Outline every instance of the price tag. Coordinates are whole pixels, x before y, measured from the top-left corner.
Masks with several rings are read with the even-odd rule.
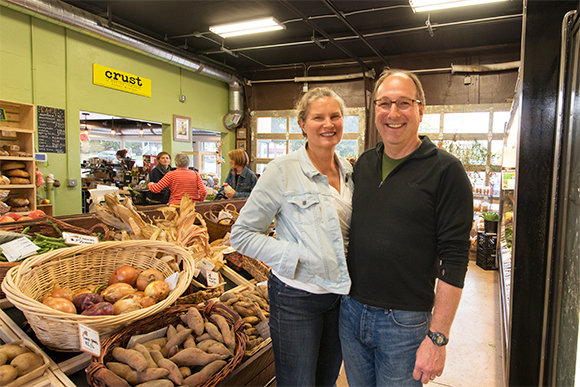
[[[37,246],[26,237],[23,237],[0,245],[0,248],[8,261],[12,262],[32,255],[36,253],[36,251],[41,248]]]
[[[95,236],[90,236],[72,233],[64,232],[62,232],[62,235],[66,244],[73,245],[86,245],[95,244],[99,242],[98,238]]]
[[[269,338],[270,336],[269,320],[267,319],[266,319],[255,326],[259,333],[261,337],[265,340]]]
[[[78,323],[79,329],[79,333],[80,349],[93,355],[93,356],[100,357],[101,353],[100,337],[98,332],[82,324]]]
[[[170,292],[171,291],[173,291],[176,287],[177,283],[179,279],[179,272],[175,272],[166,278],[165,279],[164,281],[168,284]]]
[[[218,285],[219,285],[220,281],[218,273],[214,271],[210,270],[206,270],[206,276],[208,287],[214,287]]]

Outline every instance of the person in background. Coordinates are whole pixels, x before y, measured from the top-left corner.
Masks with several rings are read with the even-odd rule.
[[[336,155],[335,148],[341,140],[343,132],[344,102],[336,93],[327,88],[316,88],[305,93],[297,105],[298,122],[307,141],[305,145],[296,151],[275,159],[268,164],[232,228],[231,245],[242,254],[259,260],[271,267],[268,285],[270,300],[270,312],[269,323],[274,353],[277,386],[333,386],[337,379],[342,361],[338,329],[338,320],[341,295],[348,294],[350,284],[345,255],[351,211],[352,168],[347,160]],[[275,238],[264,235],[274,219],[277,234]]]
[[[246,166],[249,164],[249,155],[242,149],[235,149],[228,152],[228,156],[232,167],[224,183],[218,192],[217,196],[223,199],[242,198],[248,198],[257,181],[256,174]],[[226,182],[233,190],[226,190],[225,186]]]
[[[170,199],[168,204],[179,204],[183,196],[187,193],[189,197],[192,201],[204,201],[207,194],[203,181],[199,174],[195,171],[188,169],[190,162],[189,157],[183,153],[178,153],[175,157],[175,161],[176,169],[166,173],[164,177],[157,183],[150,182],[148,186],[150,191],[155,193],[159,193],[165,188],[170,188]]]
[[[116,152],[116,159],[120,162],[125,159],[127,158],[127,153],[128,153],[127,149],[121,149]]]
[[[172,170],[171,165],[171,157],[169,153],[163,151],[158,153],[156,157],[157,163],[155,167],[150,171],[149,178],[150,182],[156,183],[160,181],[168,172]],[[159,193],[155,194],[155,193],[151,195],[151,199],[152,199],[161,203],[168,203],[170,196],[170,188],[165,188]]]
[[[377,146],[362,153],[354,166],[355,188],[352,201],[353,208],[347,261],[352,283],[350,294],[342,299],[340,314],[340,335],[348,384],[353,386],[422,386],[443,373],[450,330],[460,299],[469,260],[470,234],[473,216],[472,188],[464,168],[457,158],[434,145],[427,136],[419,136],[418,132],[425,108],[425,95],[421,84],[414,74],[401,70],[386,70],[377,81],[373,92],[375,107],[375,125],[382,139]]]

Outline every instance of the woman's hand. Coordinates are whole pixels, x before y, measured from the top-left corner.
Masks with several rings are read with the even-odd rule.
[[[225,192],[225,196],[229,199],[232,199],[233,198],[236,191],[235,190],[231,190],[231,191],[228,192],[228,191]]]

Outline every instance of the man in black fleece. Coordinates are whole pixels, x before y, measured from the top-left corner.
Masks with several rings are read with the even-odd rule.
[[[348,384],[355,386],[419,386],[442,374],[450,330],[461,295],[467,269],[473,213],[472,187],[459,159],[436,147],[427,137],[418,137],[418,130],[425,107],[425,97],[421,84],[414,74],[401,70],[387,70],[377,81],[374,92],[375,124],[382,140],[377,146],[364,152],[355,164],[354,175],[355,186],[347,263],[352,282],[350,294],[344,298],[341,308],[340,334]]]

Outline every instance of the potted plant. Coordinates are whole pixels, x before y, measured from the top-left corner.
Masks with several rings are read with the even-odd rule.
[[[484,229],[486,233],[493,233],[497,234],[498,227],[499,215],[497,212],[492,211],[488,211],[480,214],[480,216],[484,221]]]

